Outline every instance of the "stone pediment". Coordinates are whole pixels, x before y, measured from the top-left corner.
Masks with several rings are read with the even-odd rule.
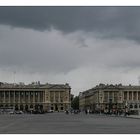
[[[59,85],[58,85],[52,85],[48,88],[55,89],[59,89],[63,87]]]
[[[102,88],[104,89],[118,89],[120,88],[116,85],[107,85]]]
[[[47,84],[41,87],[41,88],[54,89],[63,89],[70,88],[70,86],[65,84]]]
[[[105,86],[105,88],[119,88],[117,86],[113,85],[107,85],[109,86]]]
[[[48,87],[48,88],[55,89],[60,89],[71,88],[69,86],[65,85],[55,84],[57,85],[53,84],[51,86],[51,83]]]

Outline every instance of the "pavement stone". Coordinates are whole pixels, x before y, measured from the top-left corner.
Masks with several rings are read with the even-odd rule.
[[[50,113],[46,114],[24,114],[20,115],[16,114],[11,115],[7,114],[0,115],[0,134],[139,134],[140,132],[140,121],[137,119],[133,119],[137,117],[136,116],[132,116],[126,117],[122,116],[118,117],[113,116],[89,114],[87,115],[82,113],[78,114],[71,114],[67,115],[63,113]],[[137,118],[139,118],[138,115]]]

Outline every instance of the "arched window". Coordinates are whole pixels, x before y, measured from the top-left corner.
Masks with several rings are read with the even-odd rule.
[[[134,108],[138,108],[137,104],[135,104]]]
[[[28,105],[25,105],[25,109],[27,112],[28,108]]]
[[[35,105],[35,110],[38,110],[38,105]]]
[[[133,105],[131,103],[130,108],[133,108]]]
[[[43,110],[43,105],[40,105],[40,110]]]
[[[30,108],[33,108],[33,105],[30,105]]]
[[[15,110],[18,110],[18,105],[15,105]]]
[[[20,110],[23,110],[23,105],[20,105]]]
[[[5,107],[8,107],[8,104],[6,104]]]

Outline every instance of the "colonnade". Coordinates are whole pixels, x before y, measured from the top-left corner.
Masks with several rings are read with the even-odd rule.
[[[123,97],[125,97],[122,99],[129,101],[129,100],[132,101],[140,101],[140,91],[124,91]]]
[[[9,90],[3,90],[5,91],[0,91],[0,103],[43,103],[44,101],[45,91],[18,91],[14,90],[16,91],[11,90],[7,91]]]

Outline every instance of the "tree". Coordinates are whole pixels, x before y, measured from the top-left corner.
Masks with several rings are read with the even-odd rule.
[[[71,107],[75,110],[78,110],[79,108],[79,96],[75,96],[72,101],[71,103]]]
[[[72,94],[70,95],[71,99],[70,97],[71,103],[74,98],[74,95]]]

